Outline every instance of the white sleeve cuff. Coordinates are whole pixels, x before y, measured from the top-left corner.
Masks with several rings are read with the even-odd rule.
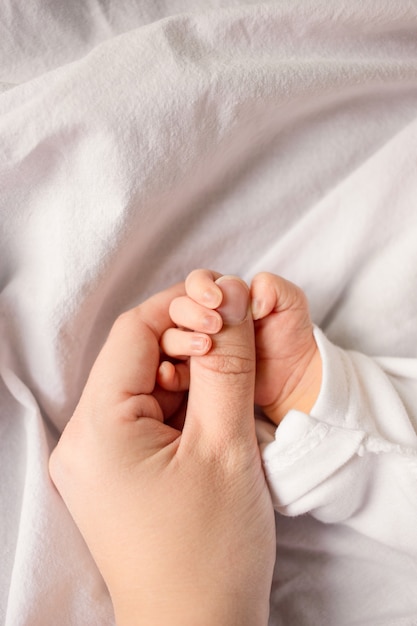
[[[404,493],[409,491],[417,478],[417,437],[404,405],[390,378],[375,360],[355,352],[344,351],[331,343],[319,329],[315,327],[314,334],[322,358],[323,370],[322,386],[317,400],[309,415],[292,410],[284,418],[278,428],[263,421],[257,421],[257,430],[265,471],[275,508],[282,513],[290,516],[308,513],[325,522],[349,521],[353,526],[357,519],[359,527],[375,526],[372,508],[385,515],[385,508],[395,511],[394,501],[401,507]],[[393,483],[390,478],[393,458],[395,467],[403,468]],[[417,496],[406,504],[417,509]]]

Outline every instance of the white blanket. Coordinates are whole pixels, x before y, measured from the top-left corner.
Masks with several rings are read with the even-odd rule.
[[[201,266],[249,279],[260,269],[282,274],[306,290],[317,331],[328,374],[317,406],[310,416],[289,414],[276,434],[260,427],[260,437],[277,509],[277,566],[271,598],[271,626],[417,625],[417,553],[412,514],[417,515],[415,458],[417,418],[417,177],[417,8],[414,0],[311,0],[266,2],[114,1],[25,3],[21,1],[0,7],[0,288],[1,343],[0,354],[0,617],[5,626],[102,626],[114,623],[108,595],[89,553],[48,477],[47,459],[76,403],[90,367],[116,315]],[[318,423],[335,437],[326,454],[307,455],[293,473],[283,471],[290,446]],[[356,459],[346,481],[331,482],[345,462]],[[341,383],[340,363],[345,363],[350,389]],[[339,399],[353,393],[353,408]],[[332,344],[364,354],[340,353]]]

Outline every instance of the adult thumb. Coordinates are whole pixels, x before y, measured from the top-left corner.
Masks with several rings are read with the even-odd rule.
[[[249,291],[247,285],[235,276],[223,276],[216,281],[223,294],[222,306],[218,309],[223,319],[223,329],[213,337],[213,346],[209,354],[199,357],[190,357],[190,384],[186,420],[182,439],[191,438],[195,445],[197,441],[203,442],[207,445],[209,439],[215,439],[214,443],[222,441],[234,441],[254,435],[254,412],[255,358],[254,328],[249,306]]]

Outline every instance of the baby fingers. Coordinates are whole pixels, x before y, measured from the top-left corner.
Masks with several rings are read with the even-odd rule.
[[[204,306],[210,309],[214,309],[220,306],[223,298],[223,294],[220,288],[215,283],[216,280],[221,277],[220,273],[204,269],[198,269],[191,272],[186,278],[185,285],[187,295],[195,301]]]
[[[267,272],[263,272],[256,275],[253,279],[250,288],[252,315],[254,320],[258,320],[268,316],[271,312],[280,313],[286,311],[292,311],[302,309],[308,310],[307,300],[302,290],[296,285],[280,276],[275,275]]]
[[[221,315],[216,311],[209,309],[186,296],[182,296],[174,299],[170,304],[169,313],[172,321],[179,327],[185,328],[202,333],[215,334],[221,330],[223,323]]]
[[[189,389],[190,376],[188,363],[177,363],[175,364],[169,361],[163,361],[160,365],[157,374],[157,381],[159,385],[163,390],[171,392],[182,392]]]
[[[160,342],[160,350],[168,357],[186,360],[191,356],[201,356],[209,352],[212,346],[212,341],[210,337],[206,335],[174,328],[170,328],[162,336]],[[157,374],[157,382],[164,390],[173,392],[184,391],[189,388],[189,366],[188,362],[183,362],[173,363],[168,360],[163,360],[159,366]]]
[[[168,356],[183,359],[195,355],[200,356],[205,354],[212,348],[212,340],[208,335],[195,332],[191,332],[175,328],[171,328],[166,331],[161,338],[160,346],[164,354]]]

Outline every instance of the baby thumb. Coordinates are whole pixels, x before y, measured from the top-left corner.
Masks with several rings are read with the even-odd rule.
[[[207,444],[207,439],[213,437],[218,441],[233,441],[237,438],[252,436],[254,432],[254,417],[255,352],[253,323],[249,308],[249,291],[247,285],[235,276],[223,276],[216,281],[223,294],[222,306],[218,309],[224,321],[222,330],[213,337],[213,346],[209,354],[199,357],[192,357],[190,361],[190,383],[186,422],[183,435],[190,435],[194,443],[202,438]]]

